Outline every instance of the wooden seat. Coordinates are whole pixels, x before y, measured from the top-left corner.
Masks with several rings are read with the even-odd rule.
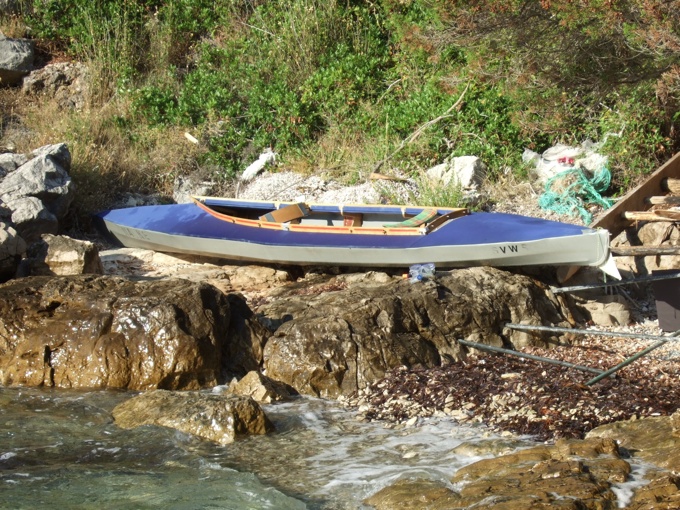
[[[308,215],[310,211],[306,204],[302,203],[298,203],[296,204],[291,204],[280,208],[264,215],[259,218],[262,221],[278,223],[285,223],[300,219]]]

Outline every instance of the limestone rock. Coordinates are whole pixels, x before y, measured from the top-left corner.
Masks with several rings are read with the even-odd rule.
[[[75,62],[60,62],[49,64],[30,73],[23,81],[22,90],[25,94],[46,96],[55,99],[60,108],[80,110],[85,106],[87,89],[87,71],[84,64]]]
[[[290,295],[277,294],[275,300],[258,308],[256,315],[261,324],[274,333],[264,346],[264,367],[268,376],[288,384],[301,393],[325,397],[334,397],[352,392],[383,376],[387,370],[400,366],[422,365],[428,367],[437,366],[464,355],[456,339],[465,339],[502,346],[507,341],[517,346],[530,345],[547,346],[548,337],[508,331],[507,338],[500,337],[505,322],[538,324],[549,323],[567,325],[565,311],[546,289],[539,286],[530,278],[491,268],[459,269],[438,277],[435,281],[414,284],[400,279],[382,283],[373,281],[344,286],[336,280],[320,285],[317,294],[310,285],[301,295],[295,295],[305,283],[285,289]]]
[[[294,393],[294,390],[282,383],[275,381],[256,371],[251,371],[240,380],[229,385],[227,389],[227,393],[235,395],[250,397],[260,403],[268,403],[290,399]]]
[[[6,37],[0,33],[0,85],[16,85],[20,83],[23,77],[29,73],[33,66],[34,58],[34,45],[32,41],[25,39],[15,39]]]
[[[631,321],[631,314],[628,302],[622,295],[612,295],[610,296],[602,296],[596,300],[590,301],[583,304],[583,307],[589,312],[591,320],[597,325],[602,326],[627,326]]]
[[[642,459],[654,464],[659,467],[674,471],[680,471],[680,436],[674,434],[673,424],[677,422],[677,417],[673,418],[666,416],[652,417],[637,420],[621,421],[601,426],[594,429],[587,434],[586,438],[608,438],[617,441],[621,447],[629,451],[634,457]]]
[[[66,144],[56,144],[39,148],[30,155],[27,162],[9,172],[0,182],[0,202],[4,202],[12,212],[12,219],[17,230],[27,242],[37,241],[43,233],[57,233],[59,221],[64,218],[74,197],[75,190],[69,173],[71,161],[70,153]]]
[[[25,164],[28,160],[27,156],[22,154],[5,153],[0,155],[0,179],[9,173],[15,170],[22,165]]]
[[[274,427],[258,404],[250,398],[218,395],[196,392],[176,392],[157,390],[142,394],[118,405],[113,411],[115,422],[119,427],[128,429],[146,425],[156,425],[175,429],[224,445],[232,443],[238,436],[251,435],[260,435],[272,431]]]
[[[0,282],[4,282],[14,277],[17,271],[21,259],[26,250],[26,244],[22,237],[19,236],[14,228],[4,222],[0,221]]]
[[[64,236],[56,236],[45,233],[40,241],[32,244],[28,249],[26,263],[29,267],[28,274],[36,276],[41,275],[60,275],[103,274],[103,267],[97,249],[93,243],[74,239]]]
[[[0,384],[8,386],[51,386],[63,388],[192,389],[215,386],[219,382],[225,346],[229,341],[230,306],[226,296],[212,286],[180,280],[170,281],[133,281],[120,278],[96,276],[74,276],[70,277],[31,277],[14,280],[0,286]]]
[[[6,176],[0,184],[0,199],[7,203],[17,199],[30,196],[38,198],[45,202],[51,212],[59,217],[63,217],[73,197],[74,191],[68,171],[50,156],[41,155],[32,159]]]
[[[57,234],[59,227],[59,222],[56,216],[46,208],[41,200],[32,196],[17,198],[19,199],[8,201],[7,205],[12,211],[11,219],[12,223],[28,243],[32,243],[39,240],[42,234]]]
[[[473,156],[462,156],[453,158],[449,161],[431,168],[427,172],[428,177],[437,185],[442,186],[447,186],[451,184],[466,189],[473,189],[479,187],[482,183],[486,175],[486,167],[479,157]]]

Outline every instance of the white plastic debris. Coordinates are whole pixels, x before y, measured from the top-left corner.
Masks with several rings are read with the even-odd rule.
[[[243,172],[240,178],[241,181],[248,181],[255,177],[256,175],[264,169],[266,165],[275,161],[277,154],[270,148],[268,148],[260,154],[259,158],[248,166]]]

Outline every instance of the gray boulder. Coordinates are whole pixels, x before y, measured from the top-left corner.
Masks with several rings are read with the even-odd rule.
[[[0,33],[0,85],[6,86],[7,85],[11,86],[20,84],[23,77],[27,75],[33,68],[34,56],[34,45],[32,41],[24,39],[16,39],[8,38]]]
[[[12,218],[17,230],[28,243],[39,240],[42,233],[57,233],[60,221],[65,217],[73,200],[75,191],[69,172],[71,163],[71,156],[66,144],[61,143],[40,148],[26,157],[27,161],[8,173],[0,182],[0,199],[12,213]],[[16,156],[7,163],[6,169],[21,162],[22,158]]]
[[[39,240],[42,234],[56,234],[58,231],[59,223],[57,217],[47,209],[41,201],[35,197],[25,197],[7,202],[7,207],[12,210],[11,219],[12,223],[28,243],[32,243]]]
[[[21,259],[26,250],[26,243],[17,233],[15,229],[5,222],[0,221],[0,282],[4,282],[14,277],[17,271]]]

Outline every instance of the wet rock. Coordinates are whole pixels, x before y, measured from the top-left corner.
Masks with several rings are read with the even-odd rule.
[[[678,437],[680,437],[680,411],[678,411],[671,415],[671,423],[673,436]]]
[[[113,277],[81,276],[77,277],[31,277],[14,280],[0,286],[0,383],[4,385],[48,386],[65,388],[194,389],[219,384],[224,346],[229,340],[230,307],[227,297],[212,286],[184,281],[134,281]]]
[[[350,393],[380,378],[390,369],[401,366],[438,366],[465,356],[456,338],[500,346],[546,345],[550,337],[510,331],[502,338],[503,324],[507,322],[542,324],[548,323],[568,325],[566,318],[568,312],[548,291],[530,278],[491,268],[471,268],[453,271],[437,277],[435,281],[415,284],[399,279],[392,279],[385,283],[373,281],[349,285],[336,279],[315,286],[305,282],[290,286],[273,295],[271,301],[255,310],[259,321],[274,334],[264,346],[264,366],[269,376],[292,386],[301,393],[329,397]]]
[[[27,275],[64,275],[103,274],[103,267],[97,249],[93,243],[74,239],[64,236],[56,236],[48,234],[44,234],[39,242],[33,243],[29,248],[23,264]]]
[[[620,447],[626,449],[632,456],[652,463],[662,468],[674,471],[680,471],[680,437],[674,435],[673,420],[668,416],[661,416],[634,420],[621,421],[601,426],[594,429],[587,434],[586,438],[607,438],[617,441]]]
[[[393,510],[398,508],[405,510],[446,510],[462,508],[461,503],[461,496],[451,489],[436,481],[424,479],[402,479],[385,488],[368,498],[363,502],[378,510]]]
[[[296,392],[288,386],[272,379],[256,371],[252,371],[239,380],[233,382],[223,390],[219,388],[218,393],[225,393],[240,396],[247,396],[259,403],[269,403],[277,401],[289,400]]]
[[[675,510],[680,508],[680,476],[676,475],[667,475],[658,478],[652,481],[647,485],[637,490],[630,505],[626,507],[630,510]]]
[[[176,392],[157,390],[142,394],[118,405],[113,411],[115,422],[119,427],[128,429],[146,425],[156,425],[175,429],[224,445],[232,443],[239,436],[264,434],[275,429],[258,404],[252,398],[192,392]]]
[[[487,508],[510,510],[522,510],[556,508],[575,510],[588,509],[599,510],[617,508],[616,497],[611,488],[612,483],[626,479],[630,469],[628,463],[620,458],[615,442],[604,440],[574,441],[563,440],[552,446],[543,445],[480,461],[462,468],[455,474],[451,481],[459,489],[456,493],[442,483],[422,480],[398,482],[384,489],[365,501],[378,509],[399,508],[446,509]]]

